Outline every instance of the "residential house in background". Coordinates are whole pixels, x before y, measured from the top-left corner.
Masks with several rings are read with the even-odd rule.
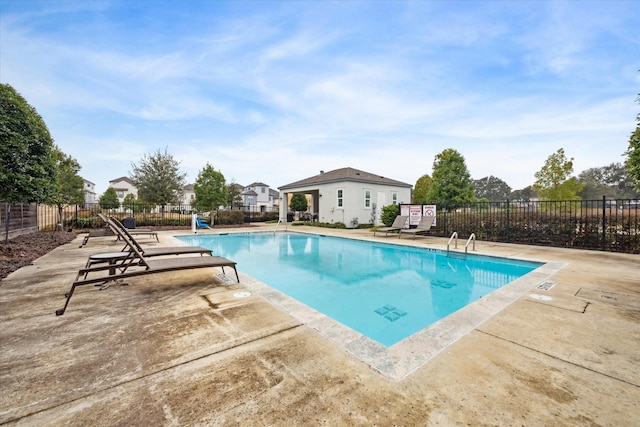
[[[95,185],[94,183],[85,179],[83,179],[84,185],[83,184],[84,197],[85,205],[94,204],[97,200],[96,201]]]
[[[184,205],[193,205],[195,198],[194,185],[192,184],[188,184],[184,186],[182,198],[180,199],[180,203]]]
[[[241,194],[243,205],[253,211],[268,212],[279,206],[279,194],[276,190],[271,190],[268,185],[261,182],[255,182],[243,188],[245,189]]]
[[[309,211],[318,221],[331,223],[340,222],[353,229],[359,224],[381,224],[380,215],[384,206],[392,204],[410,203],[413,185],[375,174],[348,167],[327,172],[321,171],[319,175],[314,176],[279,187],[283,202],[280,206],[280,218],[284,220],[287,218],[289,201],[292,195],[298,193],[306,195],[310,203]]]
[[[133,194],[137,199],[137,189],[133,182],[130,178],[126,177],[121,177],[113,180],[109,181],[109,186],[115,189],[119,202],[122,203],[128,194]]]

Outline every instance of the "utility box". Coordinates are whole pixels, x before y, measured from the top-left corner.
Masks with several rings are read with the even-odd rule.
[[[130,229],[135,229],[136,227],[136,222],[134,217],[127,217],[122,220],[122,224],[123,224],[125,228]]]

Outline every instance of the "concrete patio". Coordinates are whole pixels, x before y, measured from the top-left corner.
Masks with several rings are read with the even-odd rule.
[[[0,425],[230,425],[531,426],[640,426],[640,256],[576,250],[477,242],[477,253],[542,261],[560,266],[547,278],[557,283],[548,291],[532,289],[398,378],[390,376],[323,336],[315,329],[255,292],[255,280],[243,273],[242,265],[238,265],[241,284],[227,282],[215,268],[144,276],[129,280],[129,286],[113,285],[103,291],[90,285],[77,289],[65,315],[55,316],[77,271],[92,253],[119,251],[121,245],[108,238],[93,239],[80,250],[80,236],[73,243],[58,248],[0,282]],[[367,230],[335,230],[290,226],[295,231],[328,234],[441,249],[446,248],[446,239],[419,237],[415,240],[377,237]],[[183,232],[160,232],[160,243],[142,239],[147,246],[182,244],[172,236]],[[252,291],[248,298],[233,297],[240,291]],[[274,230],[272,226],[252,227],[251,231]],[[531,294],[542,294],[551,298],[535,299]]]

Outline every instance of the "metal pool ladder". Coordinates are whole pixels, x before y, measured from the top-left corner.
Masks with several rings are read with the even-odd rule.
[[[472,250],[475,251],[475,242],[476,238],[475,233],[472,233],[467,241],[465,245],[465,254],[469,253],[468,252],[468,247],[472,242]],[[454,248],[457,249],[458,234],[457,232],[453,232],[447,244],[447,255],[449,254],[450,250],[450,245],[453,239],[454,241]]]
[[[278,227],[282,221],[282,219],[279,219],[274,230],[274,235],[276,234]],[[285,222],[285,228],[286,226],[286,220]],[[285,230],[286,232],[286,227]]]
[[[473,241],[472,250],[475,251],[475,242],[476,238],[475,233],[472,233],[469,238],[465,246],[465,253],[467,253],[469,244]]]
[[[449,248],[452,240],[455,238],[455,249],[457,249],[457,247],[458,233],[454,231],[449,240],[447,244],[447,256],[449,253]]]

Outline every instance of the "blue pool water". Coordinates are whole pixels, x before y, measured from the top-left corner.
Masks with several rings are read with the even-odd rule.
[[[381,243],[298,233],[243,233],[235,234],[179,236],[179,239],[191,245],[199,245],[213,250],[214,254],[236,261],[240,270],[386,346],[390,346],[499,288],[539,267],[539,263],[473,255],[465,257],[447,256],[446,252]]]

